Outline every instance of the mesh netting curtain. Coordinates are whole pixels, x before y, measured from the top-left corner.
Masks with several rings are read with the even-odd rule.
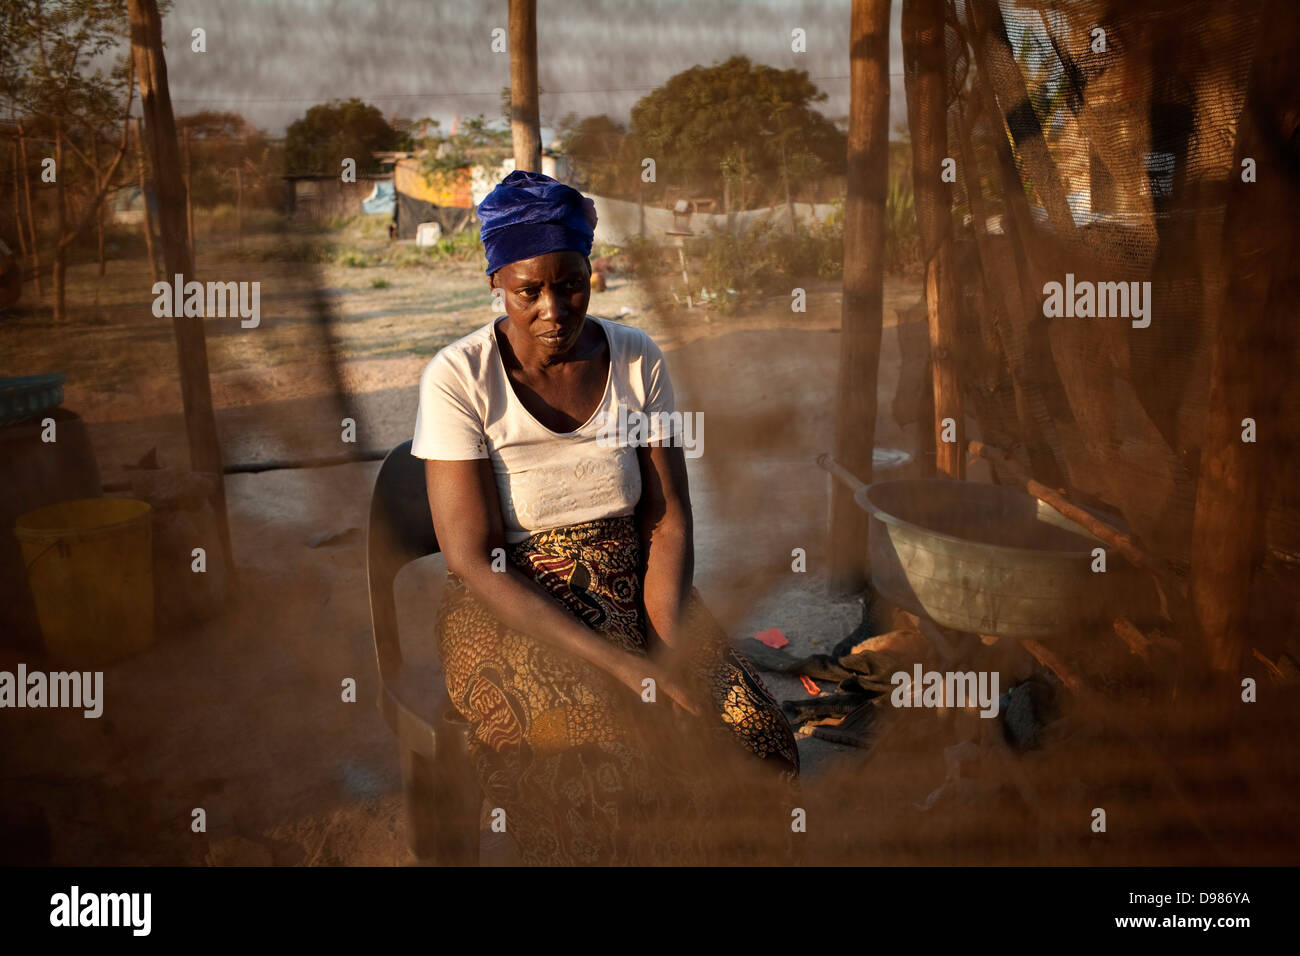
[[[945,7],[946,116],[949,151],[963,171],[951,193],[963,391],[986,439],[1008,450],[1040,479],[1118,512],[1147,547],[1180,566],[1189,563],[1197,480],[1207,407],[1210,353],[1217,322],[1235,320],[1231,303],[1226,301],[1225,208],[1229,185],[1243,174],[1236,146],[1254,56],[1266,29],[1295,31],[1300,14],[1289,6],[1258,3],[998,3],[994,0],[947,0]],[[1150,322],[1132,315],[1086,318],[1044,315],[1045,283],[1121,283],[1144,299]],[[1278,480],[1269,514],[1267,538],[1274,560],[1300,551],[1297,481]],[[1276,421],[1300,421],[1296,388],[1278,381]],[[914,107],[914,122],[932,122],[922,102]]]

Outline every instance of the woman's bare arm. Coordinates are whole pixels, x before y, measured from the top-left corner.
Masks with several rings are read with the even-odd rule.
[[[687,702],[673,682],[648,660],[618,649],[565,610],[539,585],[507,561],[505,572],[492,570],[494,549],[507,549],[497,491],[488,459],[465,461],[426,461],[426,482],[434,527],[448,567],[502,624],[585,660],[639,693],[642,679],[651,675],[668,696],[685,706]]]
[[[693,526],[684,451],[680,446],[656,445],[638,448],[643,490],[637,513],[642,543],[642,559],[644,563],[643,598],[647,619],[647,629],[651,637],[671,647],[675,645],[685,603],[693,585]]]

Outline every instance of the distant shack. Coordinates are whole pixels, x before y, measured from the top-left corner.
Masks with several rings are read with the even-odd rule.
[[[498,165],[476,164],[461,168],[449,184],[437,183],[424,174],[420,157],[410,152],[381,152],[373,155],[383,172],[357,175],[356,182],[344,182],[335,174],[293,174],[282,177],[285,185],[283,211],[299,221],[321,223],[334,219],[366,213],[381,214],[390,212],[397,226],[395,236],[399,239],[415,239],[420,224],[437,222],[445,235],[452,235],[474,222],[477,203],[503,178],[515,168],[511,158]],[[568,165],[564,158],[546,150],[543,155],[543,172],[563,181],[568,176]],[[385,202],[391,193],[393,203]]]
[[[285,175],[283,179],[285,185],[283,212],[300,221],[319,223],[335,218],[362,214],[363,202],[375,192],[377,184],[391,182],[392,173],[369,174],[357,174],[355,182],[343,182],[338,175],[301,174]]]

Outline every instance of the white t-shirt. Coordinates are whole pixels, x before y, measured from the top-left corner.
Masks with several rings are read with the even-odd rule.
[[[425,459],[446,460],[492,459],[508,543],[520,542],[536,532],[603,518],[632,514],[640,498],[642,486],[635,439],[653,443],[670,438],[675,430],[666,416],[674,411],[674,394],[661,350],[644,331],[592,316],[586,317],[606,334],[610,363],[604,396],[589,420],[572,433],[559,433],[545,427],[521,404],[507,376],[494,331],[496,320],[438,351],[422,373],[412,455]],[[619,441],[619,406],[649,418]]]

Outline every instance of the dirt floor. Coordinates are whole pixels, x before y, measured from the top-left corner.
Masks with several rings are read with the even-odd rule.
[[[149,651],[106,668],[104,717],[92,721],[72,711],[8,710],[0,722],[3,814],[19,837],[6,851],[11,858],[67,864],[410,864],[397,749],[375,705],[379,692],[365,587],[364,528],[377,461],[230,475],[226,485],[237,572],[216,618],[163,631]],[[825,540],[829,478],[813,460],[831,448],[841,306],[833,285],[811,289],[807,314],[793,314],[780,298],[728,317],[693,309],[651,310],[644,288],[617,277],[607,292],[594,294],[590,312],[646,327],[665,348],[682,410],[703,412],[705,453],[689,467],[696,526],[697,584],[713,612],[736,640],[777,626],[796,655],[828,650],[860,622],[859,598],[826,593]],[[263,281],[261,327],[242,331],[235,320],[207,320],[218,425],[227,462],[247,464],[387,449],[412,435],[418,375],[436,349],[489,320],[489,297],[478,266],[366,267],[253,260],[220,248],[200,255],[199,268]],[[1002,751],[973,744],[989,732],[962,714],[911,713],[873,754],[805,736],[800,743],[810,817],[835,822],[810,833],[810,845],[833,862],[1214,862],[1212,844],[1177,830],[1110,848],[1088,841],[1087,814],[1100,798],[1077,781],[1041,797],[1013,786],[1016,773],[976,771]],[[89,265],[74,269],[75,335],[37,312],[0,323],[0,376],[59,369],[69,373],[65,405],[86,417],[105,484],[130,480],[129,466],[153,450],[167,468],[187,465],[169,321],[152,318],[144,265],[112,262],[112,281],[100,281]],[[915,451],[917,427],[899,428],[889,413],[902,366],[897,343],[897,316],[921,297],[914,277],[887,281],[876,444]],[[441,565],[436,557],[406,568],[397,588],[404,650],[418,659],[430,657]],[[1039,780],[1061,777],[1061,765],[1112,746],[1095,733],[1075,733],[1035,771]],[[506,864],[513,859],[503,836],[482,832],[483,861]],[[798,678],[772,674],[766,679],[779,700],[810,696]],[[1133,788],[1110,783],[1115,805],[1155,798],[1150,779]],[[0,667],[56,667],[33,654],[4,647]],[[356,419],[356,443],[340,440],[343,417]],[[794,548],[806,549],[807,572],[791,571]],[[1078,813],[1068,838],[1048,824]],[[356,703],[341,699],[345,679],[356,680]],[[191,828],[196,807],[206,814],[206,832]]]
[[[19,818],[45,818],[55,863],[165,863],[390,864],[410,861],[395,742],[374,706],[378,690],[364,584],[363,527],[377,461],[331,467],[231,475],[226,484],[238,573],[222,617],[177,633],[161,633],[151,651],[107,668],[105,716],[95,721],[56,711],[10,711],[5,720],[6,790]],[[682,409],[704,413],[705,455],[691,463],[699,588],[735,637],[780,626],[796,650],[826,649],[859,623],[858,600],[827,598],[822,575],[827,477],[813,460],[832,445],[829,405],[836,373],[839,306],[834,288],[813,289],[808,314],[790,313],[787,299],[736,317],[680,308],[649,314],[645,292],[627,277],[612,277],[607,291],[594,294],[591,312],[648,328],[668,353]],[[360,268],[239,258],[228,244],[199,254],[199,271],[262,282],[261,325],[245,331],[233,320],[207,320],[213,388],[224,455],[232,464],[352,452],[340,439],[340,418],[354,417],[362,449],[385,449],[411,436],[419,373],[436,349],[489,320],[490,298],[477,265]],[[78,330],[69,335],[38,312],[0,325],[4,375],[59,368],[69,374],[64,404],[86,418],[105,484],[131,479],[129,467],[152,450],[165,467],[183,467],[187,459],[169,320],[153,318],[144,263],[114,262],[102,282],[89,264],[73,268],[69,296]],[[429,652],[441,565],[436,557],[404,571],[399,598],[406,651],[418,657]],[[891,334],[897,308],[915,304],[918,283],[901,279],[888,288],[881,443],[908,444],[887,415],[897,357]],[[857,752],[808,737],[801,742],[808,775],[836,752],[851,760]],[[779,698],[808,693],[797,679],[772,675],[770,685]],[[358,682],[357,704],[341,702],[340,685],[349,676]],[[808,552],[808,573],[791,573],[791,550]],[[486,861],[510,855],[485,833]],[[316,549],[307,539],[328,532],[349,532]],[[206,834],[190,829],[195,807],[206,811]],[[7,650],[6,667],[21,658]]]

